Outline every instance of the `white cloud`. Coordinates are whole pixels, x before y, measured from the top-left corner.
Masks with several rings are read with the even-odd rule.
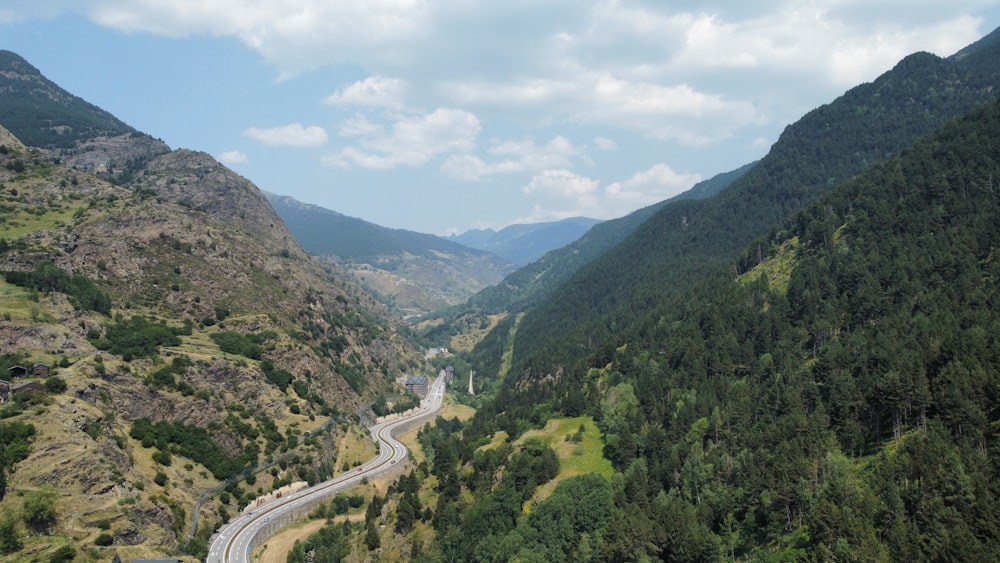
[[[726,19],[711,13],[693,15],[683,29],[684,47],[669,64],[680,72],[709,68],[728,69],[768,69],[786,80],[798,78],[816,80],[840,87],[848,87],[863,81],[869,81],[888,69],[903,56],[918,50],[932,51],[942,56],[951,54],[978,37],[981,18],[962,13],[958,6],[947,10],[911,7],[907,11],[941,12],[939,16],[930,16],[926,20],[903,22],[912,16],[900,13],[899,7],[891,2],[857,2],[832,0],[804,5],[789,4],[774,10],[741,18]],[[972,9],[978,2],[965,2],[965,9]],[[880,17],[880,12],[891,12],[890,18]]]
[[[102,25],[130,33],[145,32],[176,37],[198,34],[237,37],[279,68],[282,76],[291,76],[332,63],[379,59],[392,56],[382,49],[405,46],[423,38],[431,6],[420,0],[354,0],[339,2],[319,2],[315,0],[285,0],[278,2],[263,0],[169,0],[136,2],[132,0],[98,0],[81,8],[90,18]],[[82,11],[74,4],[75,11]]]
[[[608,219],[623,216],[637,209],[665,200],[689,189],[702,179],[699,174],[675,172],[668,164],[659,163],[646,170],[634,174],[626,180],[612,183],[601,189],[600,180],[585,177],[566,169],[546,170],[532,178],[521,190],[533,201],[530,215],[519,218],[516,222],[532,222],[556,220],[578,216],[587,216],[602,219]]]
[[[495,82],[474,82],[449,84],[449,90],[460,104],[495,108],[499,106],[518,115],[546,123],[563,121],[571,123],[631,130],[656,139],[677,141],[689,145],[701,145],[730,137],[741,128],[762,122],[764,117],[753,103],[736,97],[707,92],[685,82],[671,83],[672,76],[657,76],[656,81],[638,80],[621,77],[610,71],[594,72],[583,67],[562,81],[547,80],[544,85]]]
[[[626,80],[606,74],[595,77],[592,85],[571,111],[572,117],[579,122],[605,126],[627,127],[658,139],[670,139],[689,145],[700,145],[730,137],[736,129],[763,120],[754,106],[748,102],[699,91],[688,84],[664,85]]]
[[[448,158],[442,165],[442,171],[453,178],[464,181],[474,181],[486,176],[522,172],[536,172],[547,169],[564,168],[569,166],[573,157],[582,152],[563,136],[556,136],[543,146],[539,146],[533,139],[514,141],[495,142],[487,151],[490,155],[501,157],[499,161],[487,162],[477,156],[469,154],[457,155]]]
[[[358,114],[342,123],[339,129],[339,134],[344,137],[381,135],[384,130],[383,126],[369,121],[366,116]]]
[[[310,126],[306,127],[299,123],[293,123],[287,125],[271,128],[263,128],[251,127],[244,131],[244,135],[268,145],[275,146],[309,147],[321,145],[326,142],[328,137],[326,131],[320,126]]]
[[[603,151],[608,151],[613,150],[617,148],[617,142],[613,139],[601,136],[596,136],[593,141],[596,147]]]
[[[549,0],[545,2],[472,3],[449,0],[352,0],[333,2],[310,0],[145,0],[13,0],[14,7],[0,8],[0,21],[81,12],[102,25],[130,33],[143,32],[179,37],[195,34],[238,38],[266,59],[285,77],[339,63],[365,69],[372,74],[331,94],[327,104],[400,109],[412,98],[421,107],[459,107],[505,119],[513,117],[529,123],[580,123],[636,131],[653,138],[698,145],[728,138],[743,128],[769,120],[784,123],[861,80],[869,80],[909,52],[926,49],[946,56],[980,36],[983,10],[995,9],[997,0],[918,0],[904,11],[895,0],[827,0],[767,3],[758,6],[728,1],[701,2],[696,9],[675,3],[627,2],[619,0]]]
[[[373,107],[400,108],[404,107],[404,99],[407,88],[406,81],[396,78],[388,78],[376,76],[372,76],[360,81],[356,82],[328,96],[323,102],[329,105],[353,105]]]
[[[324,162],[329,165],[345,168],[356,167],[382,169],[390,169],[400,166],[420,167],[439,155],[455,153],[467,153],[473,150],[481,128],[480,122],[474,114],[462,110],[439,108],[425,115],[409,116],[398,119],[387,133],[375,127],[355,146],[346,147],[334,154],[324,157]]]
[[[605,195],[615,209],[624,210],[634,209],[662,201],[686,191],[702,179],[701,175],[695,173],[683,174],[675,172],[668,164],[658,163],[645,171],[636,173],[626,180],[612,183],[605,188]]]
[[[470,154],[462,154],[449,156],[441,166],[442,172],[455,179],[463,181],[475,181],[487,176],[498,174],[519,172],[524,170],[519,162],[508,160],[495,163],[487,163],[478,156]]]
[[[536,202],[532,204],[532,211],[530,215],[515,220],[515,222],[528,223],[558,220],[576,216],[597,216],[601,211],[599,192],[600,181],[582,176],[564,168],[555,170],[546,170],[536,175],[522,188],[523,192]]]
[[[220,153],[217,158],[222,162],[228,164],[236,164],[248,162],[248,156],[239,150],[233,150]]]
[[[570,96],[578,89],[578,85],[571,79],[559,80],[548,78],[528,78],[510,81],[498,82],[479,80],[457,80],[443,84],[440,88],[442,95],[450,97],[462,104],[487,105],[522,108],[531,107],[544,107]]]
[[[599,181],[580,176],[568,170],[546,170],[532,178],[529,183],[522,188],[523,192],[527,194],[539,193],[564,197],[577,197],[595,193],[599,185]]]
[[[946,55],[951,54],[967,44],[969,37],[974,37],[981,21],[977,18],[965,16],[917,30],[903,28],[897,25],[879,29],[876,33],[836,40],[835,49],[829,54],[828,63],[831,79],[838,84],[848,86],[872,79],[890,68],[907,54],[917,51],[928,51]]]

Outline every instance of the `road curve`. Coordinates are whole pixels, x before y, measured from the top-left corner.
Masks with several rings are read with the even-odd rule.
[[[323,498],[354,486],[367,477],[371,478],[388,472],[408,457],[407,447],[392,436],[393,432],[412,423],[435,416],[443,401],[444,391],[444,377],[438,377],[429,388],[426,396],[417,409],[397,418],[390,417],[370,428],[371,435],[379,447],[379,455],[358,468],[280,499],[273,500],[257,509],[237,516],[219,530],[210,541],[207,563],[249,563],[251,551],[280,529],[298,519],[312,508],[314,504]]]

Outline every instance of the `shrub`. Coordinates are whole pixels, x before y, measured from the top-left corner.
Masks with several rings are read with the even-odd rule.
[[[101,533],[95,540],[95,545],[100,546],[109,546],[113,545],[114,541],[114,537],[107,533]]]
[[[67,389],[67,384],[60,376],[53,376],[46,379],[45,382],[46,389],[49,394],[56,394],[65,392]]]
[[[44,489],[33,492],[26,496],[23,505],[23,517],[25,524],[36,529],[43,529],[55,523],[56,517],[56,493],[52,490]]]
[[[18,528],[17,522],[12,516],[5,516],[0,521],[0,553],[8,554],[17,552],[22,549],[23,545],[20,538],[21,534]]]
[[[152,459],[157,463],[164,466],[170,466],[172,462],[171,457],[169,453],[162,450],[158,450],[152,454]]]
[[[49,559],[50,563],[62,563],[71,562],[76,556],[76,550],[70,546],[62,546],[53,553]]]

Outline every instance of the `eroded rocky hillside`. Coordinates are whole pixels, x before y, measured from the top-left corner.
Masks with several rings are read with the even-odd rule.
[[[354,462],[339,450],[361,407],[378,394],[392,394],[395,379],[420,362],[386,309],[330,265],[320,265],[301,249],[257,188],[201,152],[175,150],[140,133],[93,139],[70,148],[29,148],[4,129],[0,135],[0,367],[11,386],[0,414],[5,447],[2,465],[6,488],[0,508],[0,549],[12,558],[42,557],[67,544],[100,560],[185,553],[198,554],[211,531],[259,494],[293,481],[321,479]],[[32,503],[49,503],[52,517],[29,518]],[[7,438],[30,426],[30,436]]]

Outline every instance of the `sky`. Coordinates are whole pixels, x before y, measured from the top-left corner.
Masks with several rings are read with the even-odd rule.
[[[748,1],[503,0],[4,0],[0,8],[0,48],[20,54],[52,81],[172,147],[204,151],[263,189],[385,226],[441,235],[572,217],[615,218],[681,193],[697,182],[763,157],[785,128],[808,111],[889,70],[905,55],[922,50],[946,57],[1000,26],[1000,0],[856,0]]]

